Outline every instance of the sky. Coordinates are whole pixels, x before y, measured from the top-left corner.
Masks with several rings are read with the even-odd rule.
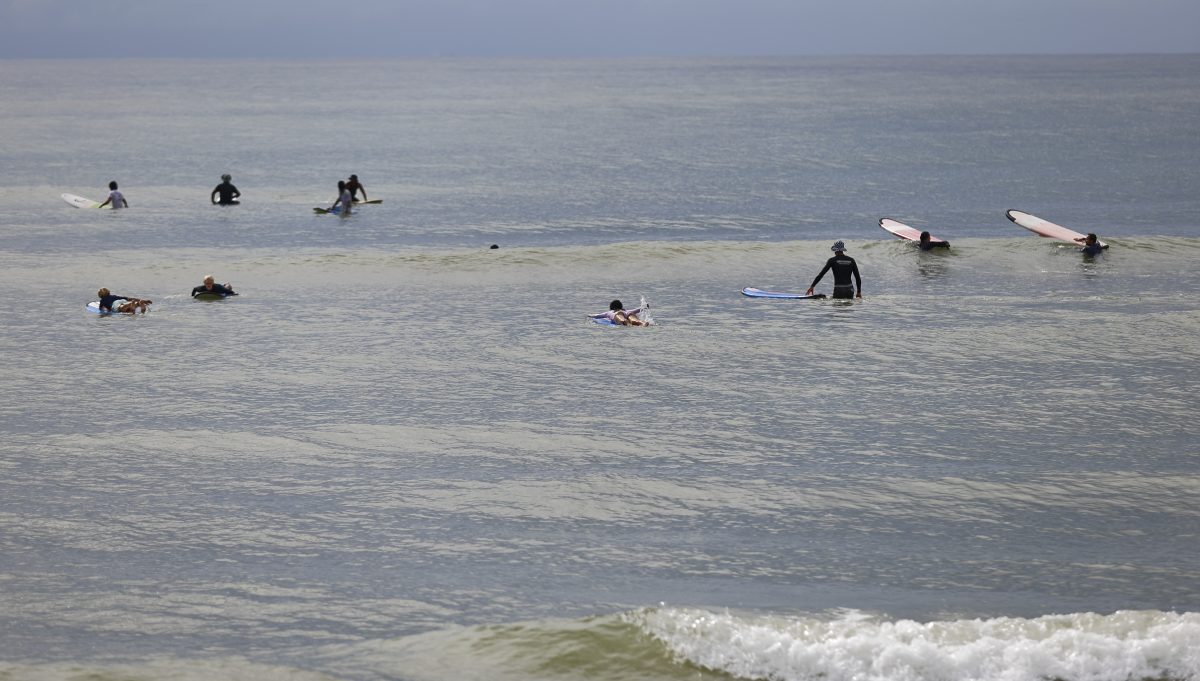
[[[1196,53],[1200,53],[1200,0],[330,0],[0,0],[0,58],[194,57],[203,58],[315,58],[473,56],[564,57],[591,56],[774,56],[797,55]]]

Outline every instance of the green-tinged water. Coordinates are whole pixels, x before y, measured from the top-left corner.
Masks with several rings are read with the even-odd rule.
[[[1200,475],[1197,471],[1200,324],[1194,103],[1200,97],[1193,57],[1168,58],[527,62],[432,61],[346,65],[380,84],[355,100],[311,100],[284,86],[343,78],[331,64],[231,63],[243,85],[201,108],[186,106],[216,76],[212,62],[0,63],[0,115],[13,132],[0,143],[0,286],[9,293],[0,349],[0,679],[398,679],[402,680],[969,679],[1108,681],[1200,675]],[[862,301],[749,299],[742,287],[804,291],[838,237],[863,274]],[[1003,209],[1019,208],[1082,231],[1099,231],[1112,248],[1095,260],[1010,224]],[[140,76],[84,114],[54,87],[110,67]],[[329,183],[353,171],[382,202],[345,219],[311,213],[331,201]],[[132,207],[124,211],[78,211],[57,197],[101,187],[116,176]],[[950,239],[949,252],[920,253],[876,227],[886,215]],[[614,299],[649,304],[650,328],[605,328],[587,320]],[[83,310],[99,288],[155,300],[148,314],[98,316]],[[223,301],[193,301],[188,293],[209,272],[241,293]],[[240,207],[206,204],[222,171],[244,192]],[[1145,108],[1126,138],[1110,134]]]

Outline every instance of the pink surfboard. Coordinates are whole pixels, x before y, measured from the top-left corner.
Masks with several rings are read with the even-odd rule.
[[[1009,219],[1016,224],[1040,236],[1072,243],[1076,245],[1082,245],[1082,240],[1086,235],[1080,233],[1024,212],[1016,210],[1007,210],[1006,214]],[[1107,244],[1102,241],[1097,241],[1102,248],[1108,248]]]
[[[886,231],[903,240],[919,242],[921,231],[897,221],[887,218],[879,219],[879,226]],[[930,243],[937,244],[942,244],[949,243],[944,240],[931,235],[930,239]]]

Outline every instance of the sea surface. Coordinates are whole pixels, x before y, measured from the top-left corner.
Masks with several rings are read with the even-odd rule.
[[[571,60],[219,61],[0,61],[0,390],[0,680],[823,681],[1195,681],[1200,673],[1200,55],[1162,56]],[[865,297],[856,301],[749,300],[741,287],[804,291],[839,238],[859,263]],[[1109,242],[1095,259],[1011,224],[1004,210],[1017,208]],[[345,217],[314,214],[351,172],[382,202]],[[650,305],[651,328],[604,328],[587,320],[614,299]],[[146,315],[97,316],[83,309],[99,287],[155,301]],[[886,216],[952,241],[949,251],[922,253],[877,227]],[[118,180],[129,210],[74,209],[59,198],[64,191],[100,200]],[[220,302],[193,302],[188,293],[209,272],[242,294]],[[243,193],[238,207],[211,206],[208,195],[226,172]]]

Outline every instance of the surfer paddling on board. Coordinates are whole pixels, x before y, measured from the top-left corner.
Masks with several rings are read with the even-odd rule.
[[[357,194],[361,191],[362,197],[361,201],[365,202],[368,201],[367,194],[364,187],[360,182],[356,174],[351,174],[348,181],[346,183],[346,189],[350,191],[352,202],[358,202]]]
[[[1100,243],[1095,233],[1090,233],[1083,237],[1074,240],[1084,245],[1080,250],[1084,254],[1090,256],[1095,256],[1102,253],[1103,247]]]
[[[861,298],[861,280],[855,259],[845,254],[845,247],[843,241],[838,240],[830,249],[836,254],[830,258],[807,290],[807,295],[812,295],[815,287],[826,273],[832,269],[834,278],[833,299],[842,299]],[[852,275],[856,285],[850,284]]]
[[[348,189],[346,181],[339,181],[337,186],[339,195],[338,198],[327,212],[335,212],[339,205],[341,206],[341,215],[346,216],[350,215],[352,211],[353,197]]]
[[[622,303],[619,299],[614,299],[609,306],[609,310],[603,313],[589,314],[588,316],[593,319],[607,319],[615,324],[629,326],[648,326],[649,322],[641,319],[636,316],[649,307],[648,303],[643,307],[635,308],[631,310],[625,310]]]
[[[109,185],[110,193],[103,203],[98,206],[100,208],[110,205],[114,209],[127,208],[128,204],[123,195],[118,189],[118,185],[116,181],[110,181]]]
[[[145,313],[152,301],[138,298],[113,294],[105,286],[98,290],[97,295],[99,299],[100,311],[130,313],[135,313],[139,311]]]
[[[216,284],[213,275],[206,275],[203,279],[203,284],[194,288],[191,293],[192,297],[207,293],[223,295],[237,295],[230,283],[222,284]]]
[[[239,203],[240,191],[231,182],[231,175],[227,174],[221,175],[222,183],[216,186],[210,195],[210,199],[213,204],[222,205],[235,205]]]

